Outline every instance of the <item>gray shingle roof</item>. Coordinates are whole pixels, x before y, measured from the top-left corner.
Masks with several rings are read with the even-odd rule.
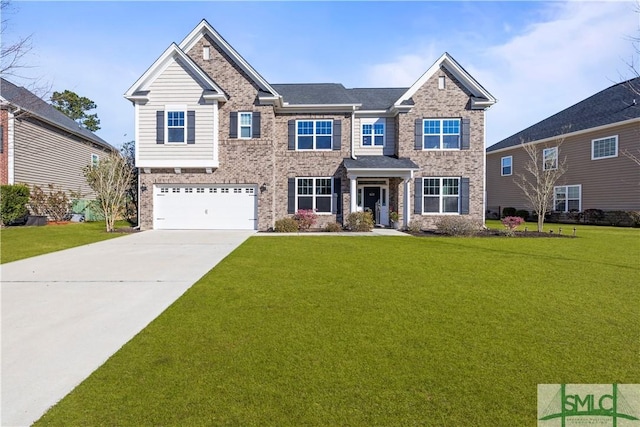
[[[357,102],[362,104],[361,110],[385,110],[392,106],[409,88],[355,88],[351,89],[346,89]]]
[[[0,96],[10,103],[27,111],[38,117],[67,131],[109,149],[113,150],[114,147],[93,133],[83,127],[25,88],[16,85],[3,78],[0,78]]]
[[[316,105],[339,104],[362,104],[361,110],[385,110],[392,106],[409,88],[359,88],[347,89],[342,84],[334,83],[314,83],[312,84],[272,84],[272,86],[279,94],[283,96],[284,101],[292,105],[311,104]]]
[[[523,142],[530,142],[555,137],[563,133],[569,133],[597,127],[640,117],[640,77],[612,86],[558,113],[487,148],[487,152],[507,148],[518,145]]]
[[[387,156],[358,156],[357,159],[345,158],[343,162],[345,167],[347,170],[352,169],[419,169],[418,165],[409,159],[407,158],[399,158]]]

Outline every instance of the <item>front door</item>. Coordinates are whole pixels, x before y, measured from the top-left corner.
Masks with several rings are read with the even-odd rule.
[[[381,193],[380,187],[371,187],[365,186],[363,189],[364,194],[363,203],[363,207],[365,211],[369,210],[373,213],[374,223],[378,224],[380,223],[379,212],[376,208],[376,204],[380,201],[380,197]]]

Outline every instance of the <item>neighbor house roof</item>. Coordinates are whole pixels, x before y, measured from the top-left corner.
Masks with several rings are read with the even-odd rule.
[[[567,134],[634,119],[640,118],[640,77],[632,79],[612,86],[566,109],[487,148],[487,152],[499,150],[518,145],[524,142],[532,142],[557,137],[562,134]]]
[[[110,150],[114,150],[114,147],[61,112],[25,88],[16,85],[3,78],[0,78],[0,96],[3,101],[21,109],[46,122],[70,133],[85,139]]]

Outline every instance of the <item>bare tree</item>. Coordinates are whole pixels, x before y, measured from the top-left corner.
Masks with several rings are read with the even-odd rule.
[[[564,139],[561,138],[551,143],[545,145],[526,143],[522,140],[521,147],[528,156],[528,160],[524,166],[524,173],[518,173],[514,181],[517,186],[521,189],[527,201],[528,207],[532,209],[538,216],[537,225],[537,231],[542,232],[546,213],[550,211],[553,206],[554,191],[556,184],[562,175],[567,171],[566,158],[560,160],[560,147]]]
[[[2,17],[0,24],[0,34],[3,42],[0,48],[0,75],[4,76],[11,75],[16,76],[19,69],[26,67],[22,60],[26,54],[30,52],[32,48],[31,41],[31,35],[24,38],[20,38],[14,42],[6,42],[7,37],[8,19],[6,18],[11,7],[9,0],[0,0],[0,13]]]
[[[109,154],[106,158],[101,158],[97,164],[84,167],[83,172],[89,185],[96,194],[96,199],[100,212],[104,215],[107,232],[113,232],[116,219],[123,215],[127,199],[127,190],[130,185],[133,170],[124,157],[119,152],[114,152]]]

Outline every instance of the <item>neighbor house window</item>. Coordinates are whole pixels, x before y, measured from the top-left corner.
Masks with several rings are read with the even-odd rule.
[[[512,156],[501,157],[501,175],[504,176],[508,176],[512,175]]]
[[[296,146],[298,150],[332,150],[332,142],[333,122],[330,120],[298,120],[296,126]]]
[[[561,212],[581,212],[581,185],[568,185],[566,186],[560,186],[554,187],[554,210]]]
[[[460,149],[460,119],[425,119],[423,122],[423,148],[429,150]]]
[[[423,178],[423,213],[459,213],[460,199],[460,178]]]
[[[606,158],[617,157],[618,153],[618,135],[610,137],[592,140],[592,160]]]
[[[366,122],[362,124],[362,145],[367,147],[374,146],[384,146],[385,125],[383,120],[381,120]]]
[[[180,111],[174,110],[166,110],[167,136],[167,143],[184,143],[186,134],[186,113],[184,110]]]
[[[239,117],[238,124],[239,128],[238,129],[238,134],[240,138],[252,138],[252,122],[253,112],[241,112],[237,114]]]
[[[319,213],[332,213],[332,178],[328,177],[324,178],[296,178],[296,210],[305,209],[309,209]]]
[[[545,148],[543,151],[543,170],[552,170],[557,169],[558,165],[558,149],[556,146],[551,148]]]
[[[91,166],[94,167],[98,165],[99,161],[99,155],[95,154],[91,154]]]

